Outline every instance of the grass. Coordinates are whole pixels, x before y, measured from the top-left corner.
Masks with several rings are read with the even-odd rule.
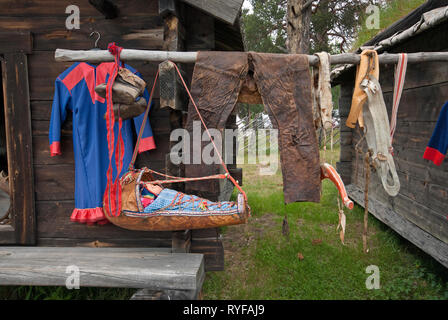
[[[274,176],[258,176],[258,167],[246,165],[243,170],[245,187],[254,216],[247,225],[229,227],[224,230],[224,239],[226,268],[225,272],[208,273],[203,289],[204,299],[448,299],[448,278],[446,270],[434,260],[370,215],[368,238],[369,254],[364,254],[362,248],[362,231],[363,209],[356,206],[352,212],[346,212],[347,226],[344,246],[340,241],[336,227],[338,223],[337,204],[337,190],[327,179],[323,184],[322,202],[318,204],[306,203],[283,204],[281,173]],[[365,284],[367,277],[366,268],[370,265],[377,265],[380,271],[380,290],[367,290]],[[282,235],[282,222],[285,215],[289,218],[290,233],[289,238]],[[338,149],[331,152],[326,150],[326,161],[334,163],[337,157]],[[299,259],[299,252],[303,259]]]
[[[358,32],[357,38],[352,47],[352,50],[355,50],[371,39],[376,35],[397,21],[405,16],[410,12],[419,6],[423,4],[427,0],[392,0],[388,1],[386,6],[380,10],[380,30],[368,29],[365,22],[367,18],[367,14],[364,19],[360,24],[361,28]]]
[[[208,272],[203,288],[203,299],[395,299],[448,299],[448,272],[441,265],[373,217],[369,216],[368,246],[370,250],[367,255],[362,252],[362,231],[363,209],[357,206],[349,213],[346,209],[347,225],[344,246],[340,241],[336,228],[338,221],[336,197],[338,196],[336,188],[326,179],[323,184],[322,200],[320,204],[304,203],[283,204],[282,177],[280,173],[270,176],[260,176],[256,165],[245,165],[243,180],[253,215],[248,224],[223,228],[225,255],[225,272]],[[128,289],[85,288],[78,290],[69,290],[65,288],[23,286],[19,287],[0,287],[0,299],[62,300],[75,299],[97,300],[106,299],[128,299],[136,290]],[[377,265],[380,271],[380,290],[367,290],[365,284],[367,276],[366,269],[370,265]],[[325,161],[334,165],[338,159],[339,149],[323,151],[320,155]],[[289,239],[282,235],[282,220],[287,215],[290,229]],[[299,260],[299,253],[304,258]]]

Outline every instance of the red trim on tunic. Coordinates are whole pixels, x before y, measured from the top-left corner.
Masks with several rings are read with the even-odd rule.
[[[445,157],[440,151],[434,148],[428,147],[427,147],[423,156],[424,159],[432,161],[435,165],[440,166],[442,163]]]
[[[156,147],[155,143],[154,138],[153,136],[145,138],[144,138],[140,140],[138,152],[141,153],[150,150],[155,149]]]
[[[62,81],[71,94],[71,91],[83,78],[86,82],[93,104],[95,104],[95,98],[96,94],[95,90],[95,71],[93,67],[85,63],[81,63],[75,67]]]
[[[105,216],[102,208],[101,207],[97,207],[95,208],[79,209],[75,208],[72,213],[70,220],[73,222],[83,223],[87,223],[89,225],[95,224],[95,223],[103,225],[103,224],[107,224],[109,222]]]
[[[55,156],[60,155],[62,154],[61,150],[60,143],[59,141],[54,141],[50,146],[50,152],[52,157]]]
[[[112,72],[115,64],[112,62],[108,62],[110,63],[103,63],[99,65],[96,69],[96,85],[106,83],[106,78],[109,73],[109,76]],[[100,103],[104,103],[106,99],[100,96],[95,92],[95,100],[99,101]]]

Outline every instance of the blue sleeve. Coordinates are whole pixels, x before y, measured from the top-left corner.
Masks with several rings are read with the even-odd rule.
[[[448,101],[443,107],[439,116],[437,123],[423,157],[428,160],[433,162],[437,165],[441,165],[443,161],[448,150]]]
[[[145,124],[144,129],[141,140],[139,146],[138,152],[141,153],[145,151],[151,150],[156,148],[152,130],[149,119],[149,114]],[[137,133],[137,138],[142,125],[145,113],[142,114],[134,118],[134,123]],[[147,89],[145,89],[143,95],[148,104],[149,101],[149,93]],[[140,73],[136,72],[135,74],[141,77]],[[153,107],[154,103],[152,102],[150,107]]]
[[[49,131],[49,138],[50,150],[51,156],[61,155],[61,149],[60,145],[61,135],[61,124],[65,121],[67,114],[67,109],[71,97],[70,93],[62,81],[58,78],[55,82],[55,90],[52,108]]]

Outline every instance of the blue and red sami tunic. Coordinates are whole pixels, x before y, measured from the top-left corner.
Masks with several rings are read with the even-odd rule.
[[[55,90],[49,132],[49,139],[51,156],[61,155],[60,139],[61,135],[61,125],[66,118],[69,110],[73,115],[73,140],[75,164],[75,208],[71,216],[71,221],[91,224],[96,222],[101,224],[108,223],[102,208],[103,204],[103,197],[107,182],[106,172],[109,166],[107,134],[106,122],[103,117],[107,109],[107,104],[105,99],[95,93],[94,88],[99,84],[107,82],[114,68],[114,62],[102,63],[97,66],[81,62],[74,64],[60,75],[55,82]],[[123,121],[122,134],[125,150],[121,175],[126,172],[131,160],[134,146],[133,130],[139,131],[143,120],[144,114],[134,118]],[[145,126],[142,138],[139,145],[139,153],[156,148],[149,120]],[[126,64],[125,67],[137,75],[141,76],[136,70]],[[118,136],[118,120],[114,128],[114,136]],[[117,174],[116,166],[113,162],[113,179]],[[146,89],[144,95],[147,102],[150,97]]]
[[[441,165],[444,159],[448,149],[448,101],[442,108],[441,112],[438,119],[437,123],[431,138],[423,156],[425,159],[433,161],[437,166]]]

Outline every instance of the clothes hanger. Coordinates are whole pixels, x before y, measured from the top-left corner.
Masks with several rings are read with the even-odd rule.
[[[98,31],[94,31],[90,33],[89,37],[92,37],[95,33],[98,34],[98,38],[95,41],[94,48],[92,48],[88,51],[100,50],[102,49],[98,47],[98,41],[100,40],[101,36],[101,35]]]

